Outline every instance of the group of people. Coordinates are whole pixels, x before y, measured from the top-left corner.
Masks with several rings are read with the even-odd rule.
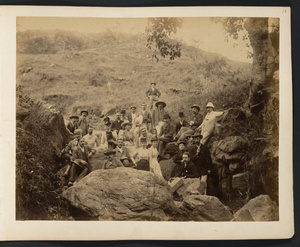
[[[69,187],[82,178],[92,169],[89,165],[89,158],[94,154],[96,149],[104,149],[108,159],[103,163],[103,169],[109,169],[119,167],[131,167],[137,169],[150,171],[159,176],[163,177],[160,167],[159,161],[166,157],[165,153],[169,145],[176,145],[178,151],[172,158],[176,165],[172,173],[172,177],[200,177],[202,181],[206,182],[209,173],[211,169],[211,160],[210,153],[205,144],[214,131],[217,117],[224,113],[214,111],[214,106],[211,102],[207,103],[206,108],[207,113],[204,119],[200,111],[200,106],[195,104],[191,106],[192,116],[189,122],[185,118],[184,112],[179,112],[179,119],[175,126],[171,122],[170,116],[165,109],[167,105],[165,102],[159,99],[160,93],[155,83],[151,83],[151,87],[146,94],[149,99],[151,112],[147,110],[147,105],[144,101],[141,106],[141,110],[137,113],[137,106],[130,106],[130,111],[127,115],[125,108],[117,113],[115,120],[111,120],[107,115],[103,120],[106,129],[95,134],[93,129],[88,120],[89,111],[85,110],[81,110],[81,116],[71,116],[70,121],[66,126],[73,139],[62,151],[62,156],[70,162],[65,174],[69,176]]]

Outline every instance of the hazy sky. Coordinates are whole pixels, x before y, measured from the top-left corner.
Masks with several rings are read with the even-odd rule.
[[[210,18],[183,18],[183,24],[181,30],[180,28],[174,37],[190,45],[200,48],[206,51],[215,52],[225,56],[229,59],[246,62],[251,62],[253,61],[247,58],[247,53],[250,49],[246,47],[246,42],[241,39],[235,42],[239,45],[233,48],[233,41],[225,42],[225,32],[223,29],[221,24],[212,22]],[[145,32],[145,28],[148,20],[145,18],[133,18],[129,19],[119,18],[68,18],[46,17],[18,17],[17,24],[18,30],[22,31],[32,29],[48,30],[51,29],[60,29],[83,32],[101,32],[109,29],[113,31],[118,31],[126,33],[131,33],[135,34]]]

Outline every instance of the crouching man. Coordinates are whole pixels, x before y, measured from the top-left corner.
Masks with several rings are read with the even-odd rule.
[[[69,181],[68,186],[72,186],[73,184],[78,182],[90,172],[91,168],[89,164],[89,159],[95,152],[95,150],[92,150],[89,146],[85,145],[85,141],[82,137],[79,141],[78,146],[75,147],[73,151],[72,160],[71,158],[72,163],[70,171],[70,177]]]

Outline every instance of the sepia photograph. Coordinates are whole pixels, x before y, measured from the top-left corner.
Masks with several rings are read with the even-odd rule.
[[[157,16],[134,17],[42,16],[15,16],[15,103],[14,218],[16,224],[35,222],[107,222],[166,222],[180,224],[187,222],[207,224],[212,222],[249,223],[280,223],[285,205],[279,202],[284,196],[280,189],[282,183],[280,165],[281,153],[279,149],[280,138],[281,80],[281,18],[272,15],[260,16],[239,15],[183,16],[161,14]]]

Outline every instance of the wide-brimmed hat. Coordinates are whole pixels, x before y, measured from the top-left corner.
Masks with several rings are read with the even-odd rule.
[[[177,142],[178,147],[181,143],[182,144],[186,145],[186,142],[182,140],[182,141]]]
[[[109,149],[104,152],[105,155],[114,154],[116,153],[116,151],[112,149]]]
[[[199,133],[195,133],[190,137],[194,138],[198,137],[203,138],[203,136]]]
[[[125,120],[121,125],[123,128],[127,125],[132,125],[132,123],[131,123],[127,120]]]
[[[196,104],[194,104],[190,107],[193,108],[199,109],[197,110],[200,111],[200,106]]]
[[[80,111],[82,112],[80,113],[82,116],[82,113],[86,112],[88,116],[88,110],[84,110],[86,109]]]
[[[126,113],[126,110],[125,109],[121,109],[120,113],[121,112],[122,113]]]
[[[162,104],[164,108],[165,106],[166,108],[166,103],[165,102],[160,100],[161,101],[157,101],[155,104],[155,105],[157,108],[159,104]]]
[[[184,117],[184,113],[183,112],[179,112],[179,116],[178,114],[179,117]]]
[[[151,138],[151,142],[156,141],[158,141],[158,138],[154,136],[154,137]]]
[[[155,82],[151,82],[150,85],[152,85],[152,84],[156,85],[156,83]]]

